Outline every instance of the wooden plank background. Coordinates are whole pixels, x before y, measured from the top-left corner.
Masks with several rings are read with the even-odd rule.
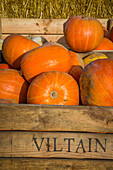
[[[0,130],[16,130],[47,131],[65,131],[92,132],[109,133],[113,133],[113,107],[109,107],[91,106],[60,106],[50,105],[22,104],[0,104]]]

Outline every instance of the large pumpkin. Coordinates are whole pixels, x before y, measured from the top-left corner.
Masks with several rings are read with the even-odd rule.
[[[28,88],[28,84],[26,80],[21,76],[20,72],[14,69],[0,69],[0,99],[8,99],[12,101],[14,103],[26,103],[27,92]]]
[[[21,61],[21,69],[23,73],[24,76],[28,82],[30,82],[32,81],[34,77],[43,72],[50,71],[59,71],[68,72],[70,70],[71,66],[71,58],[67,49],[60,45],[48,43],[46,44],[28,52],[25,54]]]
[[[82,16],[72,16],[74,17],[69,18],[65,24],[64,25],[64,33],[65,39],[69,47],[73,50],[77,52],[84,52],[91,51],[98,47],[101,42],[104,35],[104,31],[101,23],[96,19],[90,17]]]
[[[95,50],[113,50],[113,42],[109,39],[105,37],[104,37],[101,43],[100,44]]]
[[[113,60],[111,59],[100,59],[93,61],[85,67],[81,74],[79,81],[80,87],[80,91],[82,103],[84,105],[89,105],[106,106],[113,106]]]
[[[28,89],[27,98],[27,103],[32,104],[41,104],[64,105],[78,105],[79,103],[79,90],[77,82],[67,73],[56,71],[50,71],[48,72],[42,73],[35,78],[31,83]]]
[[[6,38],[3,43],[2,48],[2,53],[4,58],[8,64],[12,66],[12,67],[16,69],[20,69],[20,62],[22,58],[22,55],[28,51],[35,48],[39,46],[39,44],[21,35],[13,34],[9,35],[11,36],[6,37]]]

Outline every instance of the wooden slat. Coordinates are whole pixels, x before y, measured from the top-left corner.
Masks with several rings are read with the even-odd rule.
[[[85,160],[67,159],[42,159],[24,158],[1,158],[0,160],[1,170],[24,170],[22,169],[29,170],[38,170],[36,169],[45,170],[112,170],[113,168],[113,161],[111,160]]]
[[[25,19],[9,18],[1,18],[2,28],[2,32],[3,34],[12,33],[16,33],[33,34],[63,34],[63,23],[67,20],[65,19]]]
[[[2,34],[20,33],[23,34],[63,34],[63,24],[68,20],[66,19],[23,19],[17,18],[19,19],[15,18],[1,18],[2,30]],[[107,28],[108,23],[108,19],[98,19],[102,24],[104,26]]]
[[[13,131],[4,131],[0,132],[0,157],[26,157],[47,158],[66,158],[93,159],[112,159],[113,161],[113,134],[106,134],[90,133],[86,133],[66,132],[33,132]]]
[[[88,106],[59,106],[45,105],[25,104],[0,104],[0,130],[23,130],[50,131],[77,131],[90,132],[94,132],[113,133],[113,107],[108,107]]]
[[[87,56],[92,54],[100,52],[98,53],[104,53],[108,58],[113,59],[113,50],[95,50],[88,52],[78,53],[81,57],[82,58],[88,57]],[[67,47],[69,50],[68,46]]]

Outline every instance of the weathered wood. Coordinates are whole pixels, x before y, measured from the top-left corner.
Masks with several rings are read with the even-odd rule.
[[[2,34],[9,34],[13,33],[26,34],[38,34],[36,35],[45,34],[53,34],[57,35],[59,34],[63,34],[63,24],[68,20],[66,19],[25,19],[17,18],[19,19],[15,18],[1,18],[1,24],[2,30]],[[108,19],[98,19],[102,24],[104,26],[107,28],[108,23]]]
[[[0,104],[0,130],[27,130],[48,131],[75,131],[92,132],[96,132],[113,133],[113,107],[108,107],[88,106],[58,106],[46,105],[26,104]]]
[[[24,170],[22,169],[29,170],[38,170],[36,169],[45,170],[112,170],[113,168],[113,161],[111,160],[85,160],[67,159],[42,159],[24,158],[0,158],[0,169],[3,170]]]
[[[97,52],[102,53],[104,53],[108,58],[113,59],[113,50],[93,50],[93,51],[82,53],[77,53],[82,57],[80,58],[84,58],[88,56],[89,55],[93,54],[94,53],[99,53]]]
[[[22,33],[29,34],[63,34],[63,23],[67,20],[65,19],[25,19],[9,18],[1,18],[2,28],[2,32],[3,34],[10,33],[19,33],[24,34]]]
[[[26,157],[47,158],[72,158],[87,159],[85,158],[92,159],[113,159],[113,134],[103,134],[105,133],[100,134],[96,133],[86,133],[66,132],[36,132],[31,131],[33,132],[26,131],[28,132],[20,131],[1,131],[0,134],[0,157]]]

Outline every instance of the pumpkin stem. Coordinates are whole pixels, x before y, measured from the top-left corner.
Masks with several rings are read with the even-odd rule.
[[[57,98],[58,97],[58,93],[55,91],[51,91],[50,93],[50,97],[53,98]]]

